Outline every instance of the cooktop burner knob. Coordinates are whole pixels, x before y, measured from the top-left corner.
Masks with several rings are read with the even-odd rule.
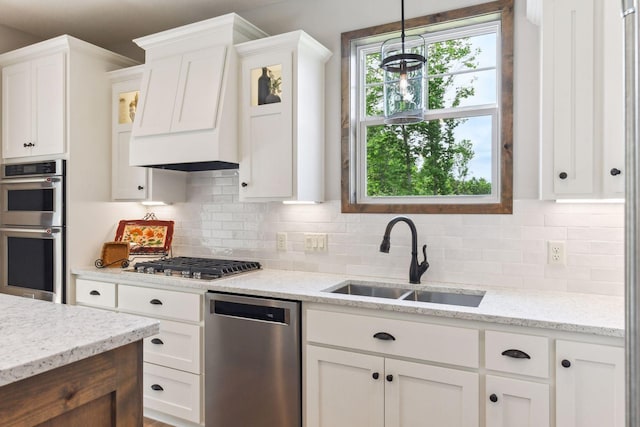
[[[153,274],[155,273],[155,269],[152,267],[147,267],[145,271],[148,274]]]

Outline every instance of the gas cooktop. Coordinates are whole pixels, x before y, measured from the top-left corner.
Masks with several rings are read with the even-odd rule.
[[[231,275],[261,269],[260,262],[189,257],[173,257],[171,258],[163,258],[149,261],[139,262],[134,265],[134,270],[140,273],[153,274],[163,274],[167,276],[171,276],[175,275],[179,277],[207,280],[212,280]]]

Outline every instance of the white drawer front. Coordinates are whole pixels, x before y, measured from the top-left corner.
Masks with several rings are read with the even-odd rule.
[[[544,378],[549,377],[549,342],[548,338],[540,336],[525,335],[493,331],[486,331],[485,336],[485,357],[487,369]]]
[[[201,300],[201,295],[192,293],[172,291],[124,285],[119,285],[118,292],[118,305],[119,309],[141,314],[194,322],[199,322],[201,318],[202,305]]]
[[[116,286],[114,283],[102,282],[84,279],[76,279],[76,302],[79,304],[108,308],[116,308]]]
[[[181,323],[165,320],[160,320],[160,333],[154,336],[144,339],[144,359],[145,361],[197,374],[201,374],[201,327],[196,325]]]
[[[307,341],[312,342],[411,358],[477,368],[479,364],[479,334],[477,330],[408,321],[314,310],[307,310]],[[379,333],[386,333],[396,338],[386,340],[373,337]]]
[[[144,363],[143,384],[143,399],[145,407],[162,412],[197,423],[201,422],[201,376],[154,365],[149,363]]]

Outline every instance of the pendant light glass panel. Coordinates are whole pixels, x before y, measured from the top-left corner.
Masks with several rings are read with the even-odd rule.
[[[425,95],[424,84],[425,43],[423,38],[418,35],[402,37],[388,40],[383,43],[381,51],[382,58],[381,67],[384,71],[384,111],[386,124],[410,124],[424,121]]]

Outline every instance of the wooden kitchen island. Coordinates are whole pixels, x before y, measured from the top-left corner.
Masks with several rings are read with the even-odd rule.
[[[158,322],[151,319],[75,306],[63,305],[0,294],[0,426],[62,426],[67,427],[142,426],[142,339],[157,333],[159,329]]]

